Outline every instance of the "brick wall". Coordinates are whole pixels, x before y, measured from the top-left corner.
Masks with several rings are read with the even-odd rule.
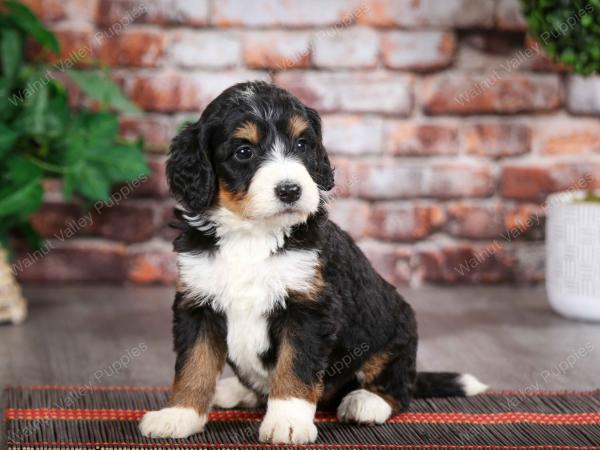
[[[170,243],[173,234],[167,226],[173,204],[169,197],[163,173],[167,144],[183,120],[194,118],[215,95],[234,82],[255,78],[275,81],[323,113],[326,143],[336,165],[338,199],[332,209],[332,217],[358,240],[381,273],[395,284],[540,281],[543,277],[544,199],[549,192],[600,183],[600,77],[585,79],[569,75],[562,67],[549,63],[533,40],[526,38],[517,0],[348,0],[159,0],[140,3],[133,0],[27,0],[57,33],[64,48],[59,59],[66,60],[84,47],[94,50],[76,61],[79,66],[91,65],[94,59],[113,67],[114,77],[146,114],[121,118],[124,135],[145,137],[152,176],[140,188],[126,191],[113,206],[87,216],[85,210],[62,202],[58,187],[50,185],[46,206],[34,219],[35,227],[50,239],[40,254],[27,256],[20,278],[29,281],[173,282],[175,275]]]

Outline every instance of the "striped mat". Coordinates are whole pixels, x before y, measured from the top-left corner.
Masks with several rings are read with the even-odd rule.
[[[318,412],[316,421],[319,431],[318,441],[314,444],[295,447],[315,449],[357,449],[380,448],[415,449],[600,449],[600,390],[591,392],[528,392],[493,391],[476,397],[418,400],[413,402],[409,412],[395,416],[382,426],[358,426],[339,423],[332,414]],[[5,392],[6,406],[5,414],[6,438],[9,449],[102,448],[138,449],[147,448],[257,449],[272,447],[257,442],[258,429],[263,412],[244,410],[213,411],[205,432],[185,440],[147,439],[138,434],[137,423],[146,410],[155,410],[165,405],[170,391],[166,388],[152,387],[29,386],[7,388]]]

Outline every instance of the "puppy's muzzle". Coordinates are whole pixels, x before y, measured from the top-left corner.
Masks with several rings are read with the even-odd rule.
[[[283,202],[287,204],[291,204],[297,201],[300,197],[302,193],[301,186],[293,182],[287,181],[283,182],[278,184],[275,188],[275,193],[278,198]]]

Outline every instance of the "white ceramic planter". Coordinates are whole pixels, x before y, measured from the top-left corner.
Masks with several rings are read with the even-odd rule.
[[[600,203],[576,201],[586,196],[584,192],[554,194],[548,197],[546,232],[546,287],[551,306],[559,313],[570,318],[586,320],[600,321]]]

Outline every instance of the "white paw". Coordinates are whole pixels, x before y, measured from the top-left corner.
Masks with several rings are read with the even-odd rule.
[[[200,416],[193,408],[169,407],[157,411],[147,412],[142,419],[140,423],[139,428],[143,436],[155,438],[186,438],[203,430],[207,420],[207,415]]]
[[[258,406],[259,402],[256,394],[241,384],[237,377],[231,377],[218,380],[213,401],[213,405],[218,407],[227,409],[237,407],[235,406],[254,407]]]
[[[381,397],[364,389],[360,389],[351,392],[343,398],[337,410],[337,416],[340,421],[355,422],[362,424],[382,424],[389,418],[392,412],[391,406]]]
[[[315,442],[318,432],[314,423],[315,405],[301,399],[295,398],[284,400],[269,400],[268,403],[267,413],[260,427],[259,434],[259,440],[262,442],[270,442],[276,444],[305,444]]]

